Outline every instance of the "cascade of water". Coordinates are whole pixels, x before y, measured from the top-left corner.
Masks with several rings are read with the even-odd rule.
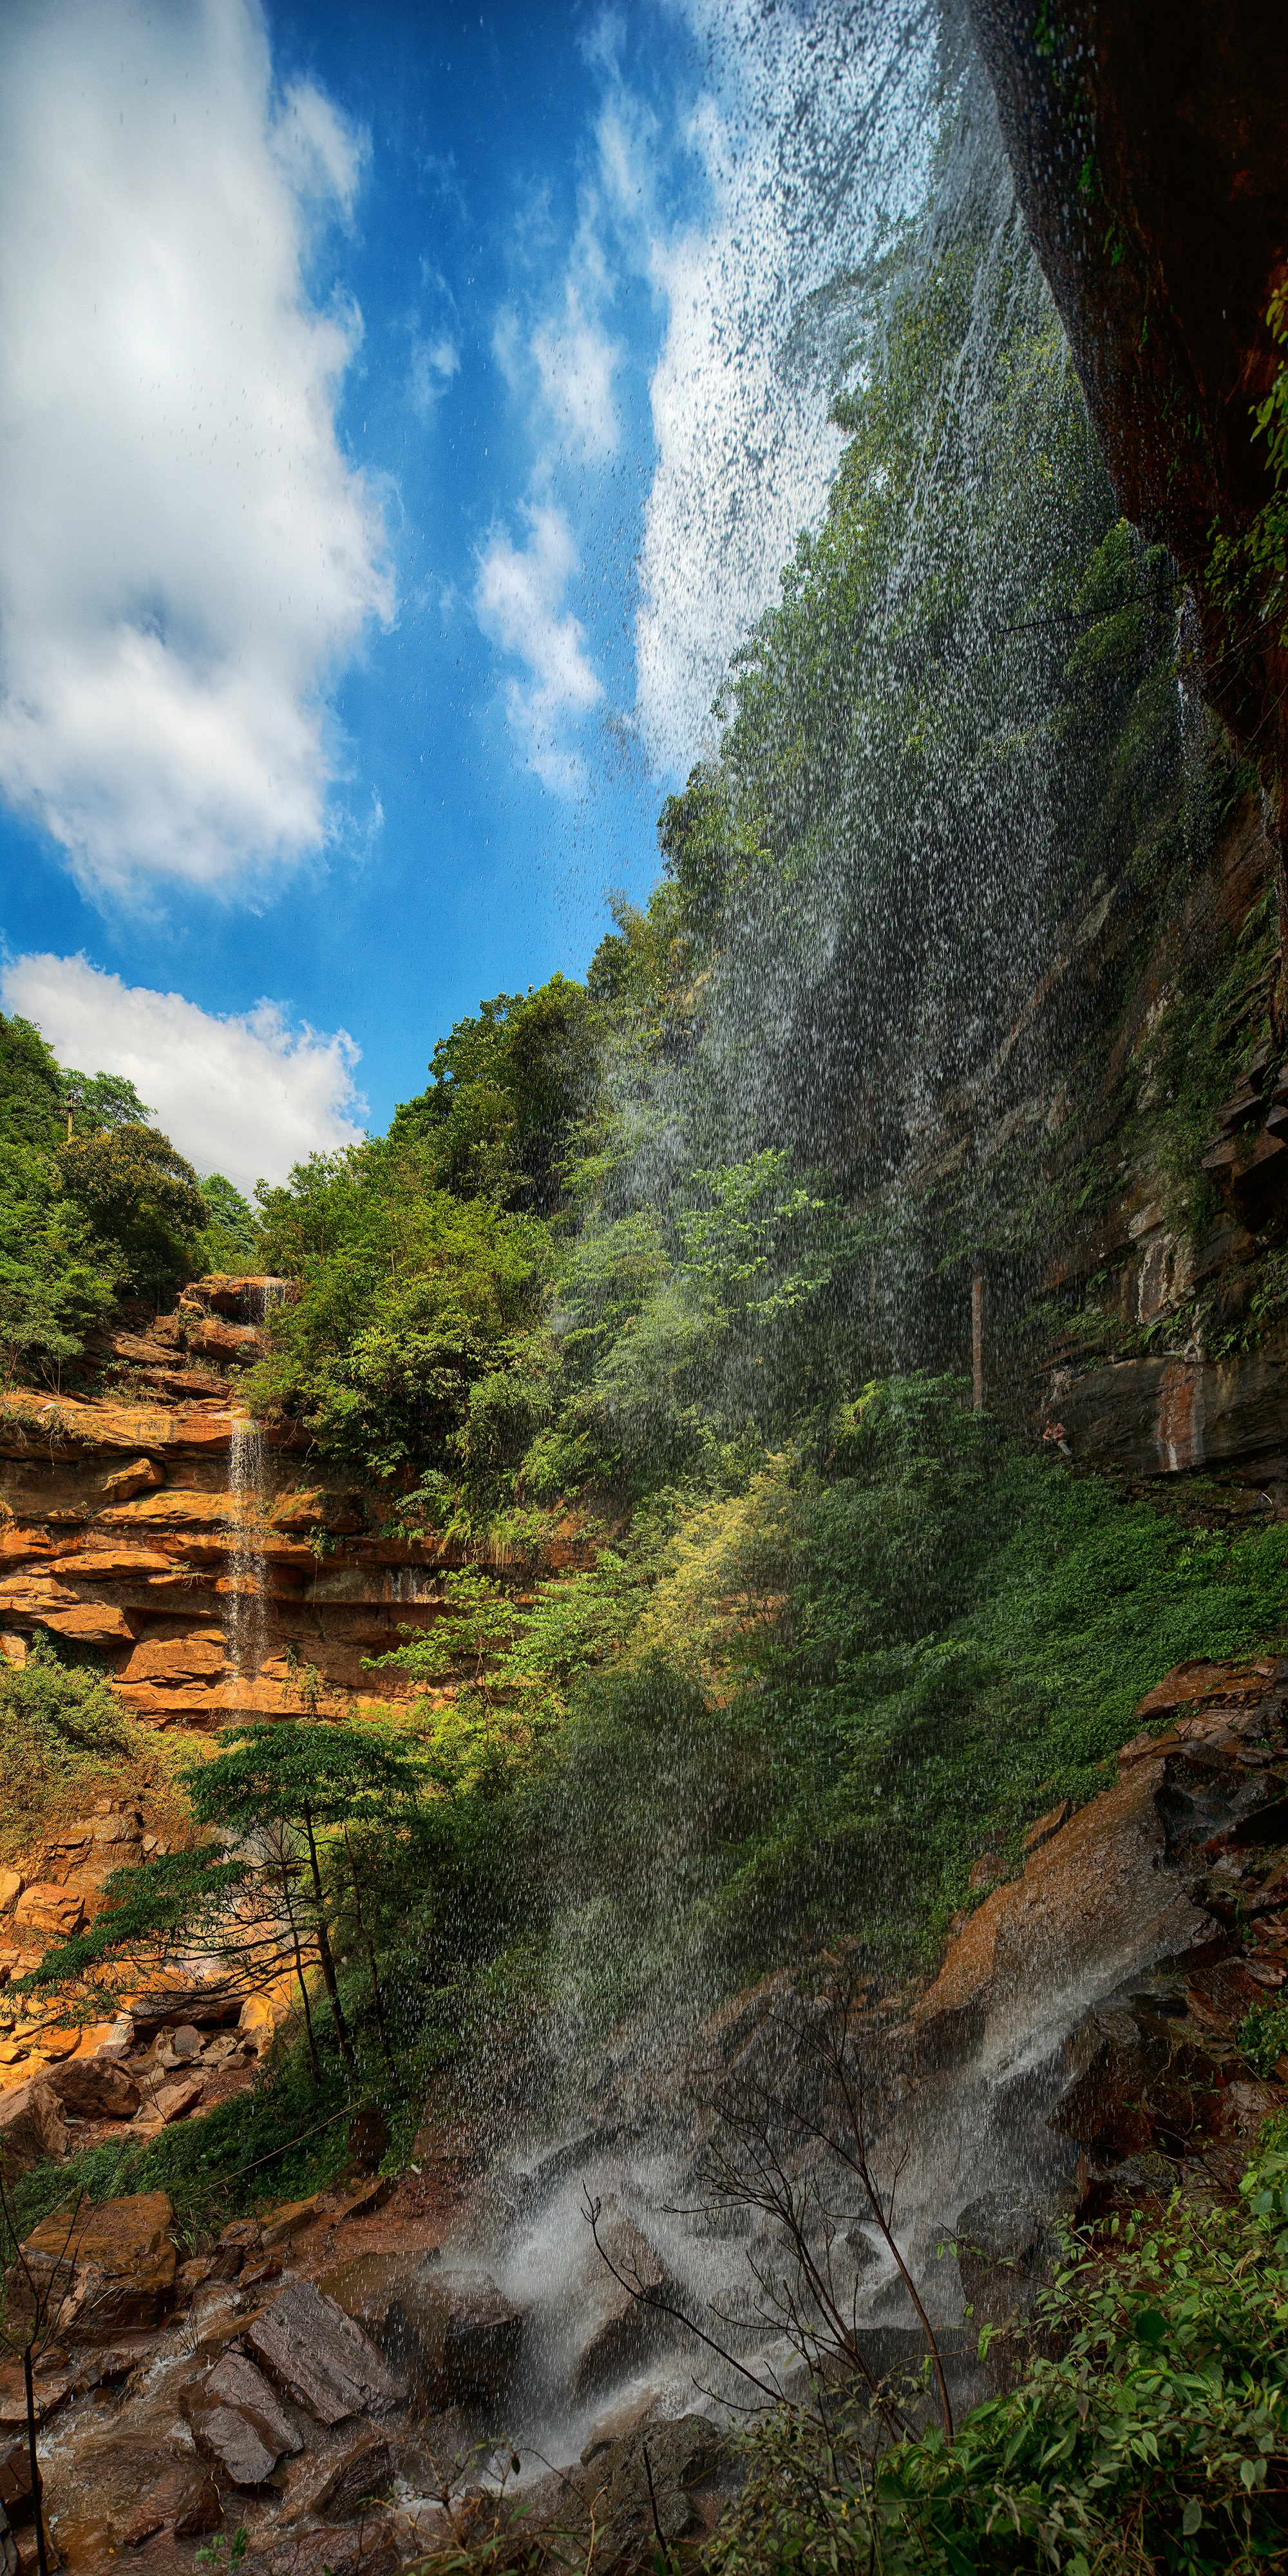
[[[263,1430],[249,1415],[235,1415],[230,1436],[229,1489],[232,1511],[232,1540],[223,1618],[227,1675],[234,1700],[240,1688],[255,1681],[265,1650],[265,1618],[263,1530],[265,1517],[267,1453]]]

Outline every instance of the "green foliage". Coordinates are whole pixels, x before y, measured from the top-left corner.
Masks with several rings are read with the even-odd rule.
[[[250,1400],[260,1412],[298,1414],[325,1453],[384,1480],[415,1466],[463,1464],[462,1442],[474,1387],[519,1358],[524,1329],[534,1323],[549,1262],[547,1233],[536,1218],[505,1212],[486,1197],[463,1200],[438,1184],[432,1145],[392,1133],[390,1137],[297,1166],[287,1186],[259,1191],[263,1228],[258,1256],[274,1271],[296,1278],[301,1293],[272,1317],[273,1355],[249,1379]]]
[[[103,1133],[122,1126],[149,1124],[156,1112],[141,1100],[134,1085],[124,1077],[103,1072],[90,1076],[70,1068],[62,1068],[65,1101],[74,1111],[73,1130],[81,1137]]]
[[[1266,397],[1251,407],[1253,441],[1263,439],[1272,491],[1246,529],[1231,537],[1213,525],[1208,580],[1236,635],[1249,617],[1276,630],[1279,646],[1288,646],[1288,362],[1280,362]],[[1277,349],[1288,349],[1288,284],[1281,284],[1271,296],[1266,312],[1267,329]]]
[[[389,1134],[392,1146],[416,1145],[426,1179],[466,1196],[480,1194],[545,1215],[554,1213],[562,1194],[564,1159],[593,1095],[596,1076],[594,1033],[584,988],[559,974],[538,990],[483,1002],[477,1015],[459,1022],[433,1050],[430,1089],[398,1110]]]
[[[202,1271],[242,1271],[250,1269],[258,1262],[260,1225],[256,1213],[231,1181],[218,1172],[202,1177],[198,1186],[206,1211],[206,1222],[199,1242]]]
[[[111,1312],[125,1267],[119,1249],[97,1235],[85,1213],[65,1194],[57,1153],[64,1131],[64,1076],[36,1029],[23,1020],[0,1017],[0,1358],[5,1384],[39,1382],[58,1387],[63,1367],[80,1356],[86,1334]]]
[[[584,1840],[601,1836],[600,1885],[611,1891],[632,1817],[641,1832],[653,1752],[669,1777],[666,1871],[650,1859],[655,1909],[626,1909],[640,1952],[709,1959],[709,1973],[728,1981],[797,1954],[842,1920],[879,1956],[924,1957],[964,1893],[969,1864],[984,1846],[1017,1852],[1023,1824],[1059,1798],[1095,1795],[1150,1683],[1181,1660],[1238,1653],[1281,1630],[1288,1607],[1288,1542],[1274,1527],[1235,1536],[1197,1531],[1023,1448],[962,1406],[955,1382],[910,1378],[874,1386],[830,1419],[826,1473],[799,1456],[763,1479],[753,1510],[733,1503],[686,1513],[629,1634],[643,1661],[625,1677],[593,1675],[573,1708],[562,1777],[580,1780],[579,1875],[594,1883]]]
[[[66,1665],[46,1636],[38,1633],[22,1668],[0,1663],[0,1763],[5,1783],[4,1819],[0,1832],[0,1850],[11,1851],[29,1844],[45,1823],[74,1800],[118,1783],[122,1771],[140,1761],[141,1738],[106,1681],[93,1671]]]
[[[1267,2002],[1252,2007],[1240,2023],[1237,2034],[1239,2045],[1255,2075],[1264,2080],[1272,2076],[1279,2060],[1288,2050],[1288,2005]]]
[[[1033,2361],[1014,2393],[973,2410],[949,2447],[938,2433],[892,2447],[874,2461],[864,2413],[830,2396],[825,2407],[779,2409],[745,2438],[750,2480],[706,2553],[714,2576],[765,2576],[784,2567],[868,2576],[972,2576],[985,2569],[1035,2576],[1057,2568],[1067,2576],[1212,2575],[1282,2563],[1282,2496],[1288,2476],[1288,2252],[1283,2185],[1288,2159],[1271,2144],[1245,2176],[1240,2204],[1195,2211],[1176,2201],[1156,2220],[1130,2220],[1107,2248],[1074,2236],[1044,2312],[1061,2358]]]
[[[74,1136],[59,1152],[66,1195],[82,1208],[96,1231],[119,1247],[133,1285],[161,1288],[178,1284],[194,1267],[198,1240],[209,1219],[193,1168],[158,1130],[136,1122],[108,1124],[87,1137]]]

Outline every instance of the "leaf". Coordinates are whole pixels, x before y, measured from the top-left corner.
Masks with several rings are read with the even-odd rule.
[[[1138,2341],[1155,2348],[1164,2341],[1167,2333],[1167,2323],[1164,2317],[1155,2310],[1145,2308],[1135,2319],[1135,2331]]]
[[[1202,2507],[1196,2498],[1190,2498],[1185,2505],[1182,2520],[1182,2531],[1185,2536],[1191,2536],[1200,2529],[1203,2519]]]

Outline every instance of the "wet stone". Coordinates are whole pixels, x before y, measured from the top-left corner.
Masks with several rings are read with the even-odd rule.
[[[601,2391],[640,2366],[655,2351],[673,2325],[669,2315],[647,2303],[647,2293],[665,2294],[666,2269],[638,2228],[622,2219],[598,2231],[606,2260],[594,2288],[594,2320],[574,2367],[571,2393],[578,2402]]]
[[[374,2412],[405,2402],[407,2391],[359,2325],[310,2282],[295,2283],[246,2328],[247,2347],[275,2384],[324,2424],[333,2425],[354,2414]]]
[[[188,2382],[181,2393],[181,2404],[199,2448],[239,2487],[264,2484],[283,2457],[299,2452],[303,2441],[263,2375],[245,2355],[229,2352],[209,2371]]]
[[[395,2476],[395,2463],[388,2442],[379,2437],[364,2439],[349,2449],[305,2502],[304,2511],[337,2523],[347,2521],[384,2494]]]
[[[512,2385],[522,2342],[524,2315],[507,2301],[489,2278],[479,2275],[450,2280],[423,2278],[407,2285],[388,2313],[387,2331],[392,2349],[405,2356],[433,2405],[442,2408],[473,2400],[493,2404],[501,2401]]]
[[[218,2487],[209,2472],[197,2466],[181,2465],[160,2480],[143,2499],[120,2534],[123,2547],[138,2548],[160,2531],[170,2531],[176,2539],[194,2536],[215,2529],[223,2517]]]

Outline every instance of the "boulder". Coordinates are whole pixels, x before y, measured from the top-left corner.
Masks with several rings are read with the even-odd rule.
[[[0,1913],[8,1912],[14,1905],[22,1892],[24,1882],[19,1871],[4,1867],[0,1872]]]
[[[99,2054],[89,2058],[72,2057],[51,2071],[45,2080],[65,2111],[81,2119],[128,2119],[138,2110],[141,2098],[139,2088],[132,2075],[112,2057]]]
[[[357,2443],[334,2465],[320,2486],[308,2498],[305,2510],[334,2522],[343,2522],[357,2515],[370,2500],[384,2495],[395,2475],[395,2463],[388,2442],[379,2437],[369,2437]]]
[[[159,2531],[168,2530],[176,2538],[193,2537],[216,2528],[222,2519],[222,2507],[218,2488],[208,2470],[184,2463],[165,2475],[140,2502],[121,2534],[122,2546],[139,2548]]]
[[[729,2445],[709,2419],[695,2413],[666,2422],[649,2421],[621,2440],[608,2443],[573,2480],[609,2542],[609,2555],[616,2560],[641,2543],[648,2548],[655,2530],[654,2507],[664,2542],[678,2541],[699,2527],[703,2518],[693,2498],[730,2471]]]
[[[32,2481],[29,2443],[24,2434],[16,2440],[0,2446],[0,2507],[8,2516],[11,2523],[18,2523],[30,2512],[32,2503]]]
[[[403,2254],[373,2251],[350,2258],[319,2276],[318,2288],[384,2345],[386,2341],[390,2311],[417,2268],[413,2257]]]
[[[14,1909],[14,1923],[30,1932],[49,1939],[66,1940],[74,1938],[81,1929],[85,1918],[84,1900],[79,1890],[58,1884],[39,1882],[26,1888],[18,1899]]]
[[[486,2276],[459,2277],[451,2281],[425,2275],[408,2284],[390,2310],[387,2329],[391,2348],[408,2359],[432,2404],[440,2408],[475,2400],[495,2405],[508,2393],[513,2381],[522,2342],[524,2317]]]
[[[650,2306],[634,2292],[665,2292],[666,2269],[641,2233],[629,2220],[620,2219],[600,2229],[600,2239],[606,2258],[594,2291],[594,2321],[584,2341],[573,2372],[571,2394],[576,2403],[598,2394],[638,2367],[655,2350],[673,2322],[666,2313]]]
[[[177,2261],[171,2230],[174,2213],[166,2193],[136,2194],[76,2213],[56,2212],[40,2224],[23,2246],[24,2259],[33,2281],[65,2299],[58,2329],[84,2343],[109,2341],[128,2329],[158,2325],[172,2303]],[[17,2314],[24,2300],[23,2276],[16,2266],[9,2273],[9,2296]]]
[[[46,2157],[60,2157],[67,2152],[68,2137],[60,2104],[49,2083],[41,2077],[34,2078],[0,2096],[0,2175],[7,2182]]]
[[[354,2414],[373,2412],[404,2402],[408,2391],[358,2324],[310,2281],[294,2283],[245,2329],[247,2347],[275,2385],[323,2423],[331,2426]]]
[[[282,2458],[302,2450],[303,2440],[259,2369],[243,2353],[225,2352],[213,2368],[185,2383],[179,2400],[199,2449],[218,2466],[236,2487],[253,2487],[266,2483]]]
[[[171,2124],[190,2113],[201,2100],[205,2085],[201,2077],[180,2076],[143,2098],[135,2118],[138,2126],[144,2129],[158,2129]]]

